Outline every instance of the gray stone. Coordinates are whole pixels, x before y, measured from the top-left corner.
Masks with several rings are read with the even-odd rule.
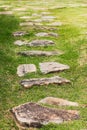
[[[14,13],[11,11],[2,11],[1,13],[0,11],[0,15],[12,15]]]
[[[68,121],[75,120],[79,119],[79,112],[75,110],[62,110],[54,109],[46,107],[44,107],[38,104],[30,102],[23,104],[18,106],[11,109],[10,111],[16,123],[20,128],[24,129],[31,128],[29,127],[34,128],[40,128],[44,125],[47,125],[49,123],[54,123],[58,124]]]
[[[20,26],[33,26],[34,25],[33,22],[24,22],[20,23]]]
[[[60,84],[70,83],[70,81],[64,78],[57,76],[53,76],[55,77],[45,78],[40,78],[26,79],[21,81],[20,83],[23,87],[27,88],[31,88],[33,86],[38,85],[40,85],[38,86],[43,85],[55,84],[62,85]]]
[[[39,101],[39,103],[51,105],[60,106],[78,106],[80,105],[76,102],[72,102],[61,98],[49,97],[47,97]]]
[[[33,51],[23,51],[18,53],[18,54],[26,56],[48,56],[57,55],[61,55],[63,53],[59,51],[42,51],[36,50],[38,51],[34,50],[31,50]]]
[[[34,21],[30,22],[32,21],[28,22],[24,22],[20,23],[20,26],[31,26],[35,25],[40,26],[44,24],[40,23],[35,23]]]
[[[44,20],[47,19],[45,20],[51,19],[55,19],[55,17],[53,16],[42,16],[42,19]]]
[[[40,69],[41,72],[45,74],[53,72],[58,72],[69,69],[70,67],[67,65],[61,64],[57,62],[42,62],[44,63],[39,63]]]
[[[54,42],[50,40],[36,40],[32,41],[27,45],[32,46],[43,46],[54,45]]]
[[[27,43],[27,42],[19,40],[18,40],[14,42],[15,45],[19,45],[20,46],[28,44]]]
[[[14,32],[13,35],[13,36],[17,37],[15,36],[23,36],[29,33],[25,32],[26,31],[16,31],[18,32]]]
[[[36,66],[33,64],[21,64],[23,65],[19,65],[17,69],[17,73],[19,77],[20,75],[20,77],[25,75],[27,73],[36,72]]]
[[[52,22],[54,23],[50,23],[47,25],[52,26],[61,26],[63,24],[60,22]]]
[[[30,16],[22,16],[19,18],[24,19],[30,19],[32,17]]]
[[[51,36],[58,37],[58,34],[57,33],[49,32],[51,33],[41,32],[39,33],[37,33],[36,36],[39,37],[47,37]]]

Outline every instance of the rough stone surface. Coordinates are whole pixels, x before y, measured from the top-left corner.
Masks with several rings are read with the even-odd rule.
[[[20,75],[20,77],[25,75],[27,73],[36,72],[36,66],[33,64],[21,64],[23,65],[19,65],[17,69],[17,73],[19,77]]]
[[[54,22],[47,25],[54,26],[61,26],[63,24],[60,22]]]
[[[27,45],[32,46],[43,46],[54,45],[54,42],[50,40],[36,40],[32,41]]]
[[[32,17],[30,16],[22,16],[19,18],[24,19],[30,19]]]
[[[62,85],[60,84],[70,83],[70,81],[64,78],[62,78],[58,76],[53,76],[55,77],[45,78],[40,78],[26,79],[21,81],[20,83],[23,87],[28,88],[33,87],[31,86],[40,85],[38,86],[43,85],[55,84]]]
[[[51,36],[58,37],[58,34],[57,33],[49,32],[51,33],[41,32],[39,33],[37,33],[36,36],[39,37],[47,37]]]
[[[51,105],[62,106],[79,106],[78,103],[69,101],[64,99],[52,97],[47,97],[39,101],[39,103]]]
[[[14,42],[15,45],[19,45],[20,46],[28,44],[27,43],[27,42],[19,40],[18,40]]]
[[[31,128],[29,127],[35,128],[39,128],[43,126],[43,125],[47,125],[49,123],[54,123],[59,124],[65,122],[63,121],[68,121],[75,120],[79,119],[79,112],[75,110],[62,110],[54,109],[46,107],[44,107],[35,103],[29,102],[28,103],[20,105],[20,106],[15,107],[12,109],[10,111],[15,120],[16,124],[20,126],[22,128]]]
[[[18,32],[14,32],[13,35],[13,36],[17,37],[15,36],[23,36],[27,34],[29,34],[24,31],[16,31]]]
[[[45,20],[51,19],[55,19],[55,17],[53,16],[42,16],[42,19],[44,20],[47,19]]]
[[[39,63],[40,69],[41,72],[45,74],[52,72],[57,72],[65,70],[71,68],[67,65],[61,64],[57,62],[42,62],[44,63]]]
[[[34,50],[32,51],[23,51],[18,53],[18,54],[26,56],[48,56],[57,55],[61,55],[62,53],[63,52],[55,51],[40,51],[36,50],[38,51]]]
[[[0,15],[12,15],[14,13],[11,11],[2,11],[1,13],[0,11]]]
[[[32,22],[24,22],[20,23],[20,26],[29,26],[38,25],[39,26],[43,24],[38,22],[39,23],[35,23],[34,21]]]

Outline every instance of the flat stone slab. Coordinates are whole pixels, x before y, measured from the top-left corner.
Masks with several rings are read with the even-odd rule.
[[[33,128],[39,128],[43,126],[43,125],[47,125],[49,123],[54,123],[58,124],[68,121],[75,120],[79,119],[79,112],[75,110],[62,110],[54,109],[46,107],[44,107],[38,104],[30,102],[23,104],[18,106],[11,109],[10,111],[12,115],[15,120],[16,124],[20,126],[19,127],[23,129],[30,128],[30,127]]]
[[[70,67],[67,65],[62,64],[57,62],[42,62],[44,63],[39,63],[40,69],[41,72],[45,74],[53,72],[58,72],[69,69]]]
[[[49,40],[35,40],[33,41],[32,41],[27,45],[32,46],[43,46],[54,45],[55,43],[53,41]]]
[[[38,37],[47,37],[51,36],[58,37],[58,34],[57,33],[49,32],[51,33],[41,32],[36,34],[34,34]]]
[[[57,76],[53,76],[55,77],[45,78],[39,78],[25,79],[20,82],[20,83],[23,87],[27,88],[31,88],[32,86],[39,85],[39,86],[42,85],[57,84],[60,85],[67,83],[70,83],[70,81],[64,78]]]
[[[14,13],[11,11],[2,11],[1,13],[0,11],[0,15],[12,15]]]
[[[24,22],[20,23],[20,26],[31,26],[35,25],[40,26],[44,24],[38,22],[38,23],[33,21],[31,22]]]
[[[23,36],[29,33],[25,32],[26,31],[16,31],[18,32],[13,32],[13,36],[16,36],[14,37],[19,36]]]
[[[27,73],[36,72],[36,66],[33,64],[21,64],[23,65],[19,65],[17,69],[17,73],[19,77],[20,75],[20,77],[25,75]]]
[[[18,53],[19,55],[28,56],[48,56],[57,55],[61,55],[62,53],[63,52],[55,51],[41,51],[37,50],[33,50],[31,51],[23,51]]]
[[[20,46],[28,44],[27,43],[27,42],[19,40],[18,40],[14,42],[14,44]]]
[[[60,22],[52,22],[54,23],[50,23],[47,25],[52,26],[61,26],[63,24]]]
[[[57,17],[51,16],[42,16],[43,21],[44,19],[48,20],[51,19],[55,19]]]
[[[38,102],[39,103],[51,105],[60,106],[78,106],[80,105],[76,102],[72,102],[61,98],[49,97],[47,97],[43,99]]]

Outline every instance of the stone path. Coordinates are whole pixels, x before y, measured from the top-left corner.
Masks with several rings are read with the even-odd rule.
[[[55,84],[62,85],[60,84],[70,83],[70,81],[64,78],[57,76],[53,76],[55,77],[45,78],[40,78],[26,79],[22,80],[20,83],[23,87],[28,88],[33,87],[31,86],[40,85],[38,86],[44,85]]]
[[[36,34],[34,34],[38,37],[47,37],[51,36],[58,37],[58,34],[57,33],[49,32],[51,33],[41,32]]]
[[[53,72],[58,72],[69,69],[70,67],[67,65],[61,64],[57,62],[42,62],[44,63],[39,63],[40,69],[41,72],[45,74]]]
[[[29,56],[46,56],[59,55],[64,54],[60,51],[41,51],[37,50],[33,50],[31,51],[24,51],[18,52],[18,55]],[[20,45],[22,45],[21,43]]]
[[[75,120],[79,119],[79,112],[75,110],[62,110],[54,109],[46,107],[44,107],[35,103],[25,103],[27,104],[23,104],[19,106],[15,107],[12,110],[11,108],[11,112],[14,118],[17,123],[22,129],[24,128],[28,128],[32,127],[35,128],[39,128],[43,126],[43,125],[47,125],[49,123],[54,123],[58,124],[68,121]]]
[[[33,64],[21,64],[23,65],[19,65],[17,69],[17,73],[19,77],[20,75],[20,77],[25,75],[27,73],[36,72],[36,66]]]
[[[75,102],[73,102],[59,98],[51,97],[47,97],[43,99],[38,102],[38,103],[45,104],[53,105],[58,106],[79,106],[79,104]]]
[[[39,105],[40,103],[44,104],[60,106],[71,106],[75,107],[79,106],[79,104],[75,102],[73,102],[63,99],[51,97],[45,97],[47,98],[43,99],[37,103],[31,103],[29,102],[18,106],[11,109],[11,112],[19,128],[20,127],[23,129],[32,127],[35,128],[39,128],[43,126],[43,125],[47,125],[49,123],[55,123],[59,124],[64,122],[67,121],[79,119],[79,115],[78,111],[74,110],[62,110],[54,109],[46,107]],[[35,13],[30,16],[28,15],[20,17],[21,20],[23,19],[27,21],[28,22],[21,22],[20,25],[25,27],[26,26],[43,25],[42,21],[43,22],[45,22],[50,26],[55,26],[55,28],[50,27],[50,30],[53,32],[57,25],[58,26],[62,26],[62,23],[60,22],[56,22],[53,20],[57,18],[56,17],[46,14],[46,12],[41,13],[43,14],[39,14]],[[59,34],[52,32],[42,32],[44,31],[35,34],[35,35],[38,39],[30,41],[23,41],[19,39],[14,42],[14,45],[23,46],[21,45],[26,45],[26,47],[35,47],[55,46],[55,42],[46,38],[51,37],[53,37],[58,38]],[[50,84],[58,84],[56,85],[69,84],[70,82],[70,81],[64,78],[57,76],[52,76],[54,77],[37,78],[33,78],[25,79],[20,82],[20,85],[24,87],[25,88],[30,88],[34,86],[39,86],[44,85],[46,86]],[[42,74],[45,74],[53,72],[57,72],[69,69],[70,67],[67,65],[62,64],[57,62],[48,62],[50,61],[46,62],[38,63],[39,65],[40,70]],[[39,50],[35,49],[37,50],[30,50],[22,51],[18,52],[19,55],[30,56],[47,56],[58,55],[62,54],[61,51],[43,51]],[[20,77],[24,76],[26,74],[37,71],[36,65],[32,64],[20,64],[17,69],[17,75]],[[16,38],[17,37],[23,36],[27,34],[29,34],[25,31],[16,31],[18,32],[13,32],[13,36]],[[17,8],[14,10],[19,11],[23,10],[22,9],[22,8]],[[45,37],[44,41],[38,38],[40,37]],[[37,19],[31,20],[31,17],[37,17]],[[27,9],[23,8],[24,12]],[[43,27],[41,27],[42,29],[43,31]]]

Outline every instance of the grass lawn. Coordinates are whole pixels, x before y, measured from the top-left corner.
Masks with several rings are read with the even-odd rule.
[[[28,102],[36,102],[39,100],[48,96],[63,98],[72,101],[80,103],[78,104],[87,104],[87,5],[87,0],[75,0],[71,1],[67,0],[53,0],[49,1],[41,0],[39,3],[39,0],[8,0],[6,1],[0,0],[0,12],[7,11],[13,11],[13,15],[4,15],[0,14],[0,130],[18,130],[18,129],[13,120],[9,111],[12,107]],[[22,16],[30,16],[32,20],[40,18],[40,14],[44,12],[49,12],[51,16],[55,16],[56,18],[53,22],[62,22],[62,26],[52,27],[55,28],[52,32],[60,34],[58,38],[53,37],[43,38],[37,38],[39,39],[46,39],[55,41],[55,46],[45,47],[30,47],[22,46],[20,47],[13,44],[17,40],[27,40],[29,41],[37,39],[35,35],[38,32],[50,32],[49,27],[50,29],[49,22],[43,22],[43,26],[39,27],[40,26],[31,26],[21,27],[18,25],[26,20],[19,18]],[[66,123],[66,122],[62,124],[58,125],[54,124],[50,124],[41,128],[40,130],[87,130],[87,107],[82,107],[81,105],[78,107],[61,107],[61,109],[74,109],[79,110],[80,114],[80,119]],[[56,85],[40,86],[35,86],[30,89],[25,89],[19,85],[20,81],[25,78],[30,78],[49,77],[57,75],[68,79],[71,81],[71,85],[66,85],[60,86]],[[40,73],[39,66],[39,62],[54,61],[69,65],[70,69],[66,71],[59,73],[54,73],[45,75]],[[34,50],[32,49],[39,50],[60,50],[64,52],[64,54],[59,56],[41,57],[26,57],[17,55],[17,52],[24,50]],[[16,72],[19,64],[28,64],[30,63],[35,64],[38,68],[36,73],[27,74],[21,78],[17,76]],[[13,37],[12,33],[19,30],[27,31],[28,33],[27,35],[19,37]],[[25,8],[25,11],[16,10],[16,8]],[[39,16],[31,16],[36,13]],[[59,9],[59,6],[64,7]],[[69,6],[72,4],[74,7]],[[54,106],[49,106],[52,107]]]

